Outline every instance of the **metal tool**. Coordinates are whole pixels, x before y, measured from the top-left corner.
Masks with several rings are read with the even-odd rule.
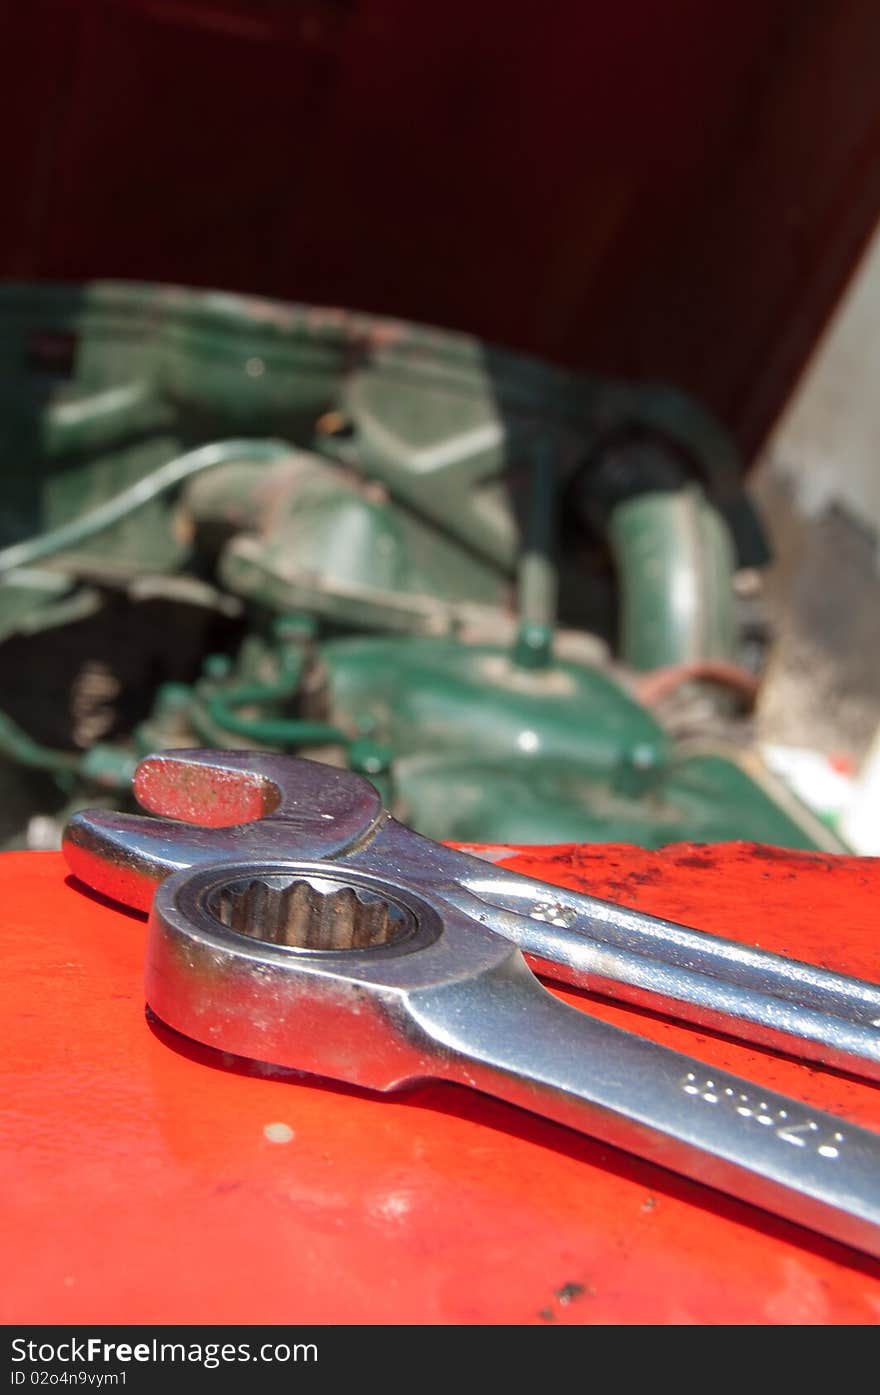
[[[492,868],[416,835],[388,815],[375,788],[356,775],[307,761],[251,752],[173,751],[148,758],[138,769],[134,787],[142,805],[166,818],[84,811],[68,824],[65,848],[72,871],[101,892],[152,911],[146,976],[147,1000],[160,1019],[192,1038],[230,1052],[383,1090],[428,1076],[470,1084],[880,1256],[880,1137],[569,1008],[540,987],[518,950],[540,971],[767,1042],[805,1045],[812,1055],[877,1062],[876,1043],[858,1014],[880,1015],[880,989]]]
[[[532,967],[547,976],[791,1054],[880,1081],[880,986],[767,952],[506,871],[417,835],[387,815],[375,790],[363,777],[303,760],[255,752],[177,751],[151,757],[138,768],[134,789],[143,807],[203,826],[186,828],[178,822],[94,811],[75,815],[66,829],[65,846],[72,868],[85,880],[132,905],[148,909],[156,883],[176,869],[208,861],[287,856],[327,859],[405,874],[430,900],[438,899],[516,943]],[[250,821],[246,827],[206,827]]]

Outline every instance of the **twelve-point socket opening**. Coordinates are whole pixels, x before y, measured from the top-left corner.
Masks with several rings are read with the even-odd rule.
[[[408,908],[365,886],[315,874],[270,874],[244,876],[215,887],[208,898],[208,910],[220,923],[235,932],[267,943],[308,950],[361,950],[392,944],[413,933],[416,919]]]

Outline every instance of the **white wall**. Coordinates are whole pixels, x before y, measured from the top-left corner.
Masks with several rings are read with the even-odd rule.
[[[794,396],[773,435],[766,455],[792,480],[804,512],[813,516],[832,503],[840,504],[880,537],[880,232],[869,247],[845,297],[820,342]]]

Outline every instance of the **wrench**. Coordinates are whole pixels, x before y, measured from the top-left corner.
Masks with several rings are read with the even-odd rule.
[[[65,850],[73,872],[107,894],[146,911],[157,883],[174,870],[207,861],[288,855],[405,873],[429,899],[452,906],[518,945],[531,967],[546,976],[819,1063],[880,1080],[880,986],[839,974],[489,866],[472,856],[425,839],[387,815],[373,786],[360,776],[304,760],[263,753],[178,750],[150,757],[139,766],[133,787],[141,806],[168,819],[89,811],[73,816],[65,833]],[[172,818],[203,826],[185,829]]]
[[[425,841],[390,818],[373,786],[359,777],[304,760],[250,752],[175,751],[149,758],[137,769],[136,791],[143,806],[200,825],[95,811],[76,814],[67,828],[66,851],[72,871],[103,893],[151,910],[145,992],[152,1010],[172,1028],[217,1049],[383,1091],[430,1077],[468,1084],[880,1257],[880,1136],[600,1021],[554,999],[529,970],[510,932],[519,908],[585,902],[588,916],[604,906],[607,925],[614,908],[486,868],[480,861]],[[572,927],[522,916],[536,927],[534,963],[559,968],[547,954],[563,944]],[[656,922],[652,948],[666,928]]]

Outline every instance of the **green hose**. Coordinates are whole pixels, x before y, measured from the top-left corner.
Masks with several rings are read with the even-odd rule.
[[[4,755],[17,764],[50,773],[62,789],[69,791],[76,778],[104,788],[127,791],[130,787],[137,761],[136,757],[128,751],[99,742],[87,751],[81,753],[64,751],[45,746],[35,741],[6,714],[0,711],[0,756]]]
[[[174,458],[92,510],[54,529],[0,550],[0,574],[32,564],[45,558],[76,547],[192,476],[213,467],[239,460],[270,461],[290,456],[293,448],[285,442],[272,439],[234,439],[205,445]]]
[[[294,698],[298,690],[302,669],[302,649],[289,644],[281,650],[279,673],[273,682],[252,682],[213,694],[209,700],[207,710],[209,721],[226,731],[265,744],[291,748],[308,745],[349,744],[349,738],[342,730],[324,722],[293,718],[242,718],[231,710],[245,705],[271,703]],[[312,624],[306,619],[292,622],[289,617],[282,617],[276,624],[280,633],[301,627],[304,640],[312,634]]]
[[[37,743],[4,713],[0,711],[0,751],[17,763],[35,769],[43,770],[56,775],[78,773],[82,756],[78,754],[53,749]]]

